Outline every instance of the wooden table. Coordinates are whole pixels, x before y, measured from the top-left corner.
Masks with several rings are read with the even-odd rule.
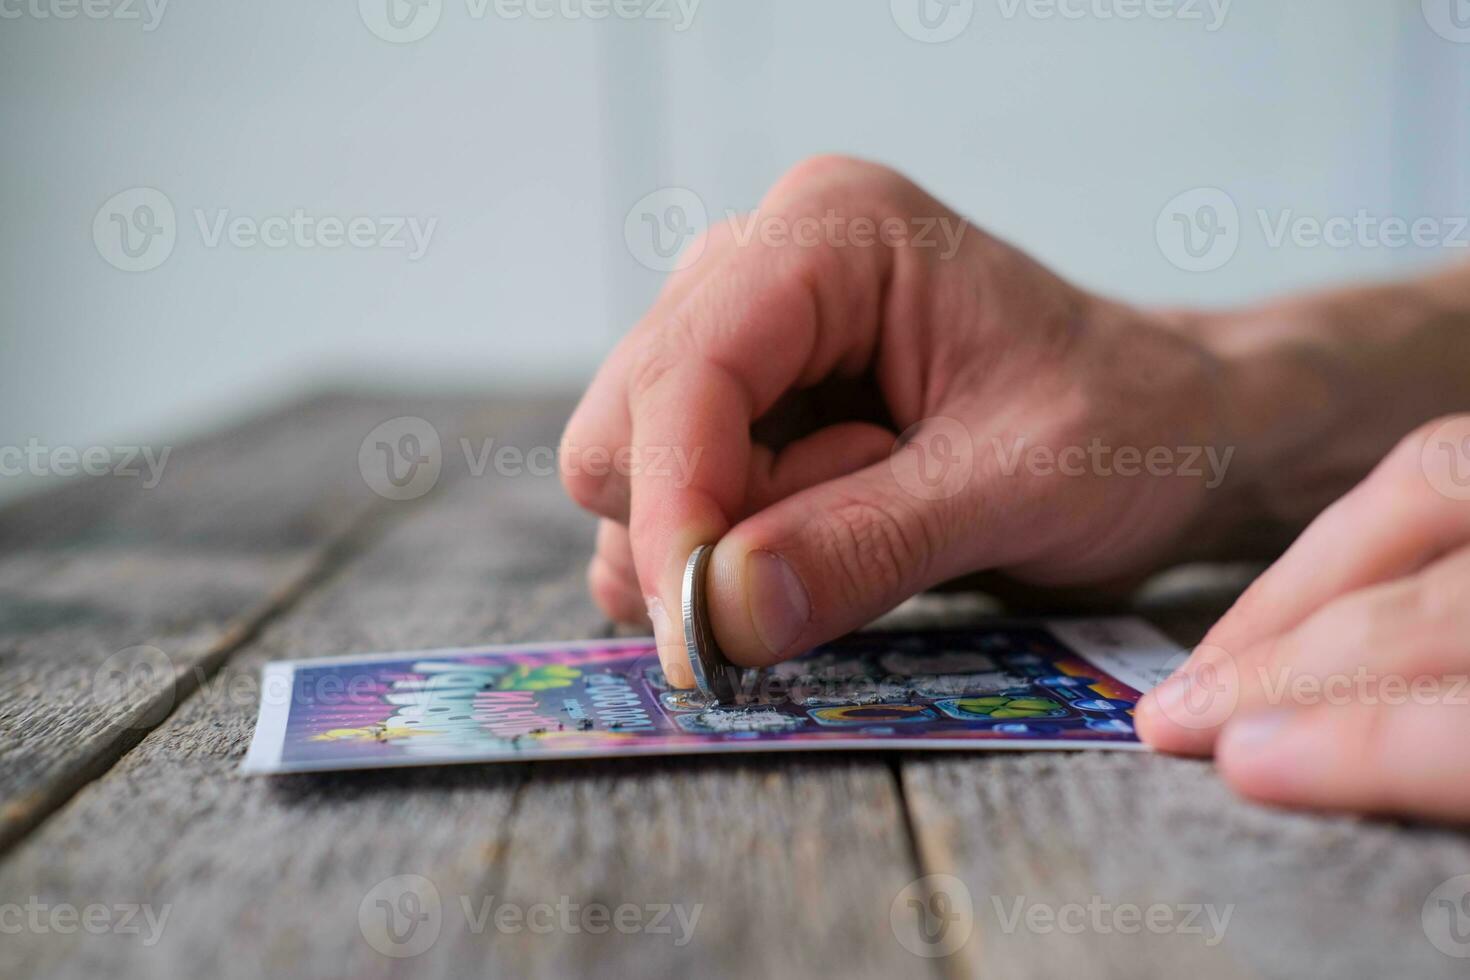
[[[865,754],[475,766],[279,778],[243,777],[236,771],[253,729],[260,665],[275,658],[610,634],[582,587],[593,524],[570,506],[552,475],[474,473],[461,448],[555,446],[566,402],[420,402],[332,394],[173,451],[159,486],[113,477],[83,482],[0,511],[0,977],[750,976],[1365,976],[1467,977],[1470,964],[1432,946],[1420,919],[1426,897],[1443,880],[1470,872],[1470,837],[1448,830],[1275,812],[1236,801],[1207,764],[1138,754]],[[431,421],[443,438],[443,472],[434,490],[412,501],[390,501],[368,490],[357,459],[365,436],[383,421],[411,414]],[[477,914],[498,905],[700,905],[692,940],[665,933],[503,930]],[[898,941],[889,917],[907,884],[932,873],[963,880],[973,905],[968,942],[949,958],[916,957]],[[405,873],[429,879],[441,898],[437,941],[415,957],[384,956],[367,940],[358,915],[378,882]],[[1144,609],[1183,642],[1193,641],[1239,585],[1239,576],[1207,571],[1154,592]],[[899,613],[912,622],[949,622],[972,615],[977,605],[932,598]],[[1155,935],[1127,910],[1160,904],[1174,926],[1195,925]],[[153,656],[172,669],[120,678],[113,668]],[[1211,944],[1209,913],[1230,915],[1222,941]]]

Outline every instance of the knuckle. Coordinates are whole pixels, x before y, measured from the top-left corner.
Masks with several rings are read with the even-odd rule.
[[[1263,639],[1254,647],[1246,650],[1245,659],[1253,663],[1261,677],[1275,678],[1278,682],[1283,674],[1289,674],[1301,658],[1303,650],[1309,648],[1316,641],[1313,634],[1319,635],[1324,632],[1331,632],[1332,626],[1319,622],[1305,625],[1300,630],[1274,634]]]
[[[627,582],[600,557],[595,557],[590,563],[587,570],[587,585],[596,605],[611,619],[621,622],[634,620],[642,610],[641,603],[637,594]]]
[[[1419,473],[1423,450],[1436,426],[1435,422],[1415,429],[1401,439],[1394,447],[1386,458],[1383,468],[1386,477],[1396,479],[1411,478]]]
[[[627,485],[609,468],[591,466],[594,447],[576,445],[563,440],[558,457],[558,473],[561,484],[568,496],[579,508],[607,519],[622,521],[627,519],[628,499]],[[614,454],[610,448],[603,454],[610,460]]]
[[[1402,440],[1401,444],[1412,448],[1414,452],[1421,452],[1432,436],[1441,429],[1448,425],[1465,423],[1470,422],[1470,413],[1454,413],[1440,416],[1421,425]]]
[[[838,195],[849,201],[855,193],[862,198],[902,198],[913,185],[906,177],[891,168],[858,158],[837,154],[821,154],[806,158],[788,170],[772,187],[767,196],[767,201],[794,201],[817,202],[829,199],[828,195]]]
[[[1276,598],[1270,570],[1259,576],[1250,583],[1222,617],[1208,632],[1202,641],[1202,645],[1230,648],[1237,637],[1248,633],[1252,623],[1268,616]]]
[[[875,593],[883,598],[896,600],[904,596],[907,586],[919,578],[930,554],[923,533],[917,530],[914,522],[895,512],[894,504],[879,505],[868,501],[850,500],[831,509],[824,524],[831,557],[842,578],[849,597],[854,600],[871,599]]]
[[[1427,451],[1432,448],[1432,442],[1446,426],[1470,424],[1470,414],[1452,414],[1438,417],[1417,427],[1399,441],[1386,458],[1382,468],[1386,473],[1424,484],[1424,462]]]
[[[568,495],[580,508],[595,513],[601,497],[601,481],[584,473],[571,471],[564,462],[560,470],[561,484]]]
[[[843,179],[872,165],[851,156],[828,153],[808,156],[789,168],[777,181],[773,188],[773,193],[787,192],[798,193]]]
[[[720,255],[729,245],[738,244],[742,220],[749,220],[742,215],[732,213],[721,219],[712,221],[708,227],[696,235],[690,247],[691,252],[703,248],[706,255]],[[688,278],[693,283],[702,274],[697,263],[672,275],[671,280]]]
[[[1415,590],[1415,618],[1432,630],[1442,626],[1458,632],[1464,623],[1467,606],[1470,606],[1470,576],[1431,571],[1421,574]]]
[[[1419,427],[1401,440],[1367,479],[1349,496],[1359,499],[1379,519],[1434,538],[1460,533],[1470,524],[1470,510],[1463,502],[1437,490],[1435,466],[1441,459],[1430,450],[1446,423],[1470,421],[1470,416],[1445,416]]]
[[[1268,661],[1272,667],[1282,668],[1290,666],[1301,658],[1306,651],[1353,651],[1371,643],[1384,615],[1384,597],[1379,594],[1366,595],[1350,593],[1330,600],[1297,628],[1286,632],[1270,641],[1271,652]]]
[[[1364,481],[1343,498],[1324,511],[1324,515],[1337,514],[1356,520],[1365,509],[1391,516],[1396,519],[1411,515],[1429,502],[1427,493],[1430,489],[1424,480],[1417,453],[1409,450],[1409,441],[1405,440],[1396,446]]]
[[[676,353],[679,346],[677,340],[687,332],[681,320],[670,319],[656,341],[644,345],[633,359],[628,376],[628,390],[631,400],[637,401],[656,389],[659,385],[680,363],[681,356]]]
[[[585,573],[586,584],[589,592],[596,603],[604,612],[609,612],[609,601],[613,596],[612,584],[599,558],[595,557],[587,565]]]
[[[644,502],[637,507],[631,507],[627,516],[629,534],[632,545],[632,561],[635,571],[640,566],[649,569],[655,567],[643,543],[658,540],[665,515]]]
[[[571,454],[564,451],[559,453],[558,468],[560,481],[568,496],[582,509],[592,512],[599,512],[603,494],[603,480],[573,465],[570,458]]]

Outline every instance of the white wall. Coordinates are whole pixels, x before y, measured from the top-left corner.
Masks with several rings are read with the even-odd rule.
[[[674,144],[674,179],[708,190],[711,208],[756,203],[761,187],[790,160],[814,151],[839,148],[882,159],[910,172],[976,220],[1096,288],[1149,301],[1225,303],[1302,285],[1423,264],[1423,252],[1269,248],[1254,212],[1286,210],[1324,218],[1365,208],[1379,214],[1419,215],[1436,204],[1470,214],[1465,182],[1453,194],[1445,183],[1470,170],[1470,157],[1452,154],[1445,130],[1470,123],[1470,45],[1451,45],[1427,29],[1418,0],[1234,0],[1216,32],[1194,21],[1006,18],[1007,0],[977,0],[969,29],[948,44],[919,44],[897,33],[887,4],[848,4],[840,21],[825,3],[748,2],[707,9],[688,43],[670,46],[672,130],[700,135]],[[1155,242],[1155,218],[1175,194],[1205,185],[1227,190],[1245,218],[1240,251],[1225,267],[1205,276],[1170,265]],[[1116,0],[1073,0],[1073,9],[1117,9]],[[1421,183],[1433,167],[1441,186]]]
[[[660,276],[638,264],[624,241],[624,220],[635,201],[664,186],[692,189],[712,213],[751,206],[787,165],[811,153],[842,150],[903,167],[952,204],[1088,285],[1145,301],[1222,304],[1314,283],[1396,273],[1464,253],[1421,249],[1269,247],[1256,214],[1419,216],[1470,213],[1470,46],[1436,35],[1419,0],[1233,0],[1218,31],[1200,21],[1102,18],[1129,0],[1062,0],[1083,17],[1039,16],[1010,0],[958,0],[969,26],[946,44],[920,43],[898,27],[915,0],[702,0],[684,32],[672,20],[504,19],[474,0],[427,0],[440,19],[421,41],[391,44],[367,28],[388,0],[168,4],[157,22],[37,17],[67,0],[0,0],[0,445],[87,445],[195,432],[326,376],[491,389],[578,384],[657,288]],[[403,250],[210,247],[196,217],[288,215],[298,207],[315,216],[437,219],[426,254],[412,262]],[[1155,236],[1156,219],[1171,197],[1198,186],[1223,188],[1241,211],[1238,254],[1205,274],[1177,269]],[[144,273],[114,269],[93,242],[93,218],[114,193],[135,187],[157,188],[176,209],[176,245],[163,263]],[[584,12],[597,0],[554,0]]]

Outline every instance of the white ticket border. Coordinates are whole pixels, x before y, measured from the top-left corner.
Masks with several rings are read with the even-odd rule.
[[[1048,740],[898,739],[871,736],[810,742],[788,740],[699,743],[682,746],[624,744],[614,752],[585,748],[558,750],[490,750],[476,754],[435,759],[420,758],[343,760],[285,763],[281,762],[296,668],[344,663],[368,663],[467,655],[491,655],[529,650],[646,647],[653,642],[648,638],[617,638],[555,643],[531,643],[340,656],[270,662],[263,667],[260,710],[255,732],[240,771],[247,774],[275,774],[394,768],[474,763],[747,753],[873,750],[1066,751],[1149,751],[1142,743],[1128,742]],[[1142,694],[1152,689],[1183,662],[1185,652],[1146,621],[1134,617],[1033,620],[1005,619],[982,625],[997,628],[1043,625],[1076,654]]]

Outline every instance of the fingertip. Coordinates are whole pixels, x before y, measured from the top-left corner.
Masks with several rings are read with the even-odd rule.
[[[1149,692],[1141,697],[1134,709],[1134,727],[1141,740],[1152,748],[1162,752],[1173,753],[1170,741],[1172,730],[1166,718],[1162,717],[1156,705],[1153,693]]]
[[[1182,730],[1159,715],[1156,710],[1149,710],[1141,704],[1135,713],[1135,726],[1140,739],[1151,748],[1165,754],[1193,758],[1208,758],[1213,754],[1214,742],[1200,737],[1199,733]]]
[[[625,523],[629,518],[629,490],[627,480],[612,472],[594,473],[576,461],[582,454],[563,445],[559,453],[559,474],[562,485],[569,497],[582,509],[606,519]],[[613,456],[612,450],[602,450],[609,459]]]
[[[659,596],[648,596],[644,599],[646,614],[653,631],[657,653],[666,678],[673,687],[687,689],[695,686],[692,669],[688,662],[688,655],[682,634],[682,628],[674,622],[664,601]]]
[[[673,687],[686,690],[696,687],[691,668],[683,651],[676,652],[660,647],[659,652],[660,663],[666,678]]]
[[[1242,716],[1229,724],[1221,734],[1216,751],[1217,768],[1225,782],[1243,796],[1262,802],[1284,805],[1303,805],[1311,802],[1315,783],[1324,765],[1323,749],[1317,728],[1303,711],[1279,709]]]
[[[661,666],[668,681],[672,686],[681,689],[691,689],[696,687],[692,669],[688,661],[687,651],[683,647],[677,648],[660,645],[657,650]]]
[[[1141,739],[1152,748],[1168,754],[1192,757],[1208,757],[1213,753],[1219,729],[1212,712],[1204,711],[1194,696],[1197,690],[1191,675],[1181,672],[1169,678],[1141,699],[1135,709],[1135,726]]]

